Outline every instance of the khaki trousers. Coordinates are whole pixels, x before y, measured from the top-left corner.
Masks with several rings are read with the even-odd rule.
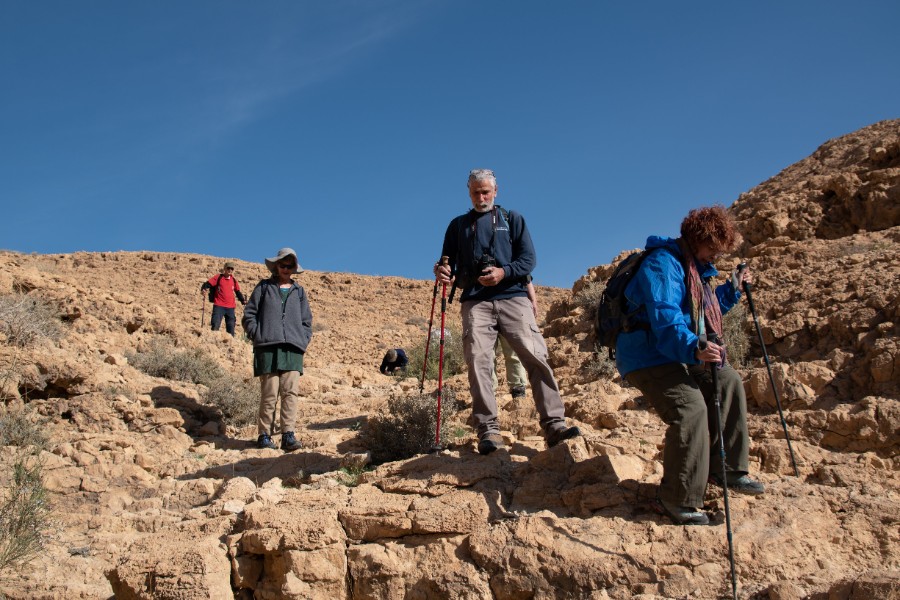
[[[722,463],[715,420],[712,377],[708,369],[689,368],[679,363],[668,363],[631,372],[626,377],[627,381],[640,390],[667,425],[663,455],[663,479],[659,488],[659,497],[670,503],[687,507],[698,507],[702,505],[709,474],[721,475]],[[726,467],[728,472],[746,474],[748,470],[749,437],[746,419],[746,399],[740,375],[727,364],[718,373],[721,409],[721,423],[724,436]]]
[[[299,400],[299,389],[300,373],[296,371],[283,371],[276,373],[263,374],[259,377],[261,386],[261,398],[257,421],[258,427],[258,434],[274,434],[273,429],[276,405],[279,396],[281,400],[280,421],[280,429],[282,433],[295,430],[295,425]]]
[[[534,317],[531,304],[527,297],[515,297],[510,299],[479,301],[466,301],[461,304],[463,327],[463,347],[468,370],[468,378],[473,401],[473,417],[479,438],[490,433],[499,433],[498,411],[492,383],[494,368],[495,346],[498,334],[502,334],[521,361],[529,380],[542,427],[545,433],[565,426],[564,407],[554,375],[548,363],[548,354],[546,345]]]

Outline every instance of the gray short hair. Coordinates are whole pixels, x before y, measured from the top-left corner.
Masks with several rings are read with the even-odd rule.
[[[493,171],[489,169],[474,169],[469,172],[467,183],[467,187],[474,181],[482,181],[489,180],[495,189],[497,187],[496,178]]]

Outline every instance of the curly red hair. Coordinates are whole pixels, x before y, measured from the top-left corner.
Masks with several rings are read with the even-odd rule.
[[[722,205],[715,205],[691,210],[681,224],[681,235],[690,245],[695,250],[699,244],[707,244],[715,253],[728,252],[734,249],[742,238],[736,228],[735,222]]]

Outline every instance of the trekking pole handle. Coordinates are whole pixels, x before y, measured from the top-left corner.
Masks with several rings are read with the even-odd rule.
[[[746,286],[746,282],[742,282],[742,272],[748,268],[747,262],[742,262],[738,264],[731,277],[731,281],[733,288],[737,291]]]
[[[754,320],[756,317],[756,312],[752,296],[750,283],[746,281],[742,281],[742,287],[747,296],[748,304],[751,310]],[[741,262],[737,268],[739,273],[748,267],[746,262]]]

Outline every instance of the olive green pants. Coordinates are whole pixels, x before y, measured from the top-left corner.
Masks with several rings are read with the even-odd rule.
[[[709,370],[677,363],[670,363],[630,372],[626,377],[627,381],[640,390],[667,425],[663,455],[663,477],[659,490],[659,497],[669,503],[687,507],[701,507],[709,474],[721,475],[722,461],[718,433],[715,420],[712,376]],[[746,397],[740,376],[730,365],[725,365],[718,373],[726,469],[728,473],[748,473],[749,438],[746,419]]]
[[[498,354],[492,376],[492,383],[495,395],[499,384],[498,383],[496,364],[499,358],[498,349],[502,354],[504,359],[506,371],[506,379],[510,388],[517,387],[525,388],[527,381],[527,374],[522,363],[510,345],[502,335],[498,335],[495,347],[495,354]]]

